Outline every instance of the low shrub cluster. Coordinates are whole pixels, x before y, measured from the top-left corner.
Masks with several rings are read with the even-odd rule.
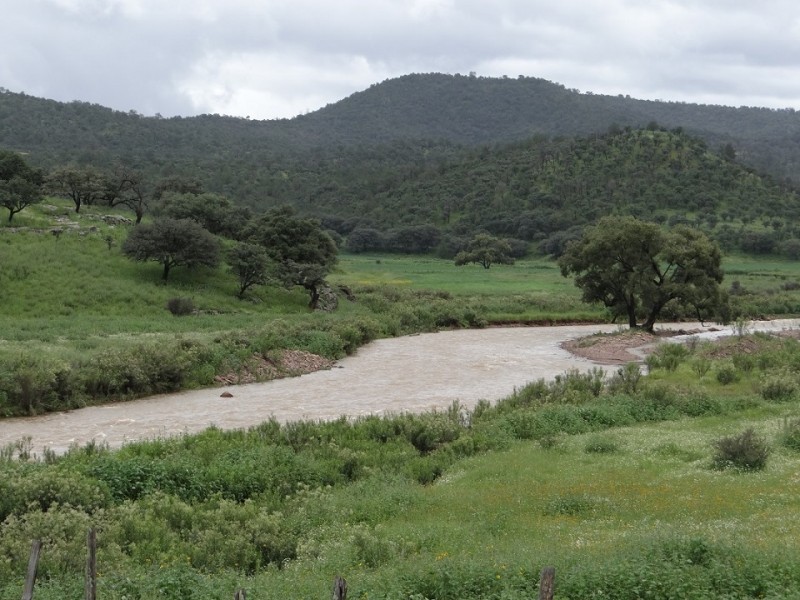
[[[721,438],[714,443],[715,453],[713,460],[714,467],[718,469],[734,468],[745,471],[754,471],[764,469],[770,453],[770,449],[765,439],[757,434],[751,427],[739,434]]]

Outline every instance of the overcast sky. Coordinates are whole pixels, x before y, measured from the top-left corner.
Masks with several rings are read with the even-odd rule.
[[[290,117],[322,107],[386,79],[414,72],[475,73],[483,76],[524,75],[544,78],[583,91],[663,100],[800,109],[800,2],[793,0],[335,0],[0,0],[0,88],[63,101],[79,100],[127,111],[167,116],[215,113],[263,119]]]

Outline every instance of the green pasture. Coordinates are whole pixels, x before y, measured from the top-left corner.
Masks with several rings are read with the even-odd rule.
[[[494,265],[488,270],[479,265],[454,266],[453,261],[425,256],[388,255],[359,255],[343,255],[339,262],[339,269],[332,280],[366,286],[389,285],[414,289],[433,289],[445,291],[457,295],[474,295],[497,296],[520,294],[550,294],[570,297],[580,295],[570,281],[562,277],[556,262],[544,258],[519,260],[513,265]]]

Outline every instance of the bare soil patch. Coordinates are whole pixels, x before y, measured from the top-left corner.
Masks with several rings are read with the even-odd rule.
[[[215,382],[221,385],[234,385],[252,383],[271,380],[280,378],[297,376],[321,370],[329,369],[334,365],[334,361],[318,355],[298,350],[283,350],[275,360],[258,355],[254,355],[247,365],[240,370],[215,377]]]
[[[695,331],[679,330],[660,330],[653,334],[643,331],[632,330],[616,333],[601,333],[563,342],[559,346],[575,355],[601,364],[618,365],[640,361],[646,356],[651,353],[661,339],[682,335],[690,335]]]

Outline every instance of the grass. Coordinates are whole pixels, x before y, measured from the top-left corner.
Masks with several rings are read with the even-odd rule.
[[[487,270],[478,265],[454,266],[453,261],[429,257],[394,255],[359,255],[344,255],[340,261],[340,270],[332,280],[363,285],[388,285],[406,287],[413,289],[435,289],[458,295],[504,296],[526,294],[543,294],[576,298],[579,294],[570,281],[561,276],[558,266],[551,260],[542,258],[518,260],[514,265],[497,265]]]

